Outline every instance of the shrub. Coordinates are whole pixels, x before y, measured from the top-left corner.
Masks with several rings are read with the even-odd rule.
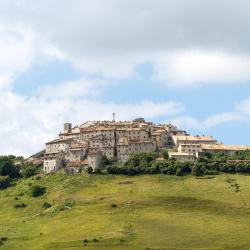
[[[117,208],[117,204],[112,203],[111,206],[113,208]]]
[[[182,176],[183,174],[182,168],[180,167],[179,166],[176,170],[176,176]]]
[[[167,150],[165,149],[161,149],[160,154],[163,158],[167,160],[168,158],[169,160],[169,155]]]
[[[87,173],[89,174],[93,174],[93,168],[89,166],[87,169]]]
[[[32,186],[31,186],[30,190],[31,192],[31,196],[34,197],[38,197],[44,195],[46,191],[46,187],[45,187],[38,185],[34,185]]]
[[[27,166],[23,168],[22,171],[22,176],[26,178],[33,176],[37,173],[36,169],[32,166]]]
[[[8,176],[0,176],[0,189],[2,189],[6,188],[10,186],[10,177]]]
[[[207,169],[205,173],[207,175],[217,175],[220,173],[215,169]]]
[[[18,203],[20,204],[16,204],[12,207],[17,208],[25,208],[27,205],[23,203]]]
[[[75,201],[73,200],[66,200],[65,202],[58,207],[59,211],[63,211],[67,209],[71,209],[75,204]]]
[[[50,208],[52,205],[50,203],[46,202],[44,202],[42,206],[44,208]]]

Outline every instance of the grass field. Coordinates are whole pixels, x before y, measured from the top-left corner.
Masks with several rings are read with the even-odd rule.
[[[120,249],[125,250],[140,249],[250,249],[250,176],[240,175],[219,175],[214,178],[204,178],[198,179],[192,176],[179,177],[160,175],[146,175],[133,177],[121,176],[101,176],[65,175],[61,172],[42,177],[39,181],[32,178],[18,181],[13,187],[0,191],[0,237],[7,237],[0,249],[22,250],[37,249],[95,249],[106,250]],[[34,182],[47,187],[47,192],[43,197],[32,198],[29,194],[29,188]],[[24,208],[13,208],[16,203],[24,203],[28,206]],[[44,202],[51,203],[52,207],[48,208],[43,207]]]

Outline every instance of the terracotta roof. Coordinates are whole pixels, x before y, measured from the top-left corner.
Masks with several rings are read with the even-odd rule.
[[[63,139],[56,139],[48,142],[45,144],[52,144],[56,143],[70,141],[74,139],[72,138],[65,138]]]
[[[211,136],[187,136],[181,135],[183,136],[173,136],[174,139],[184,141],[217,141]]]
[[[237,145],[233,145],[217,144],[202,144],[201,147],[202,149],[207,150],[215,150],[232,151],[237,151],[250,150],[250,146]]]
[[[183,153],[177,152],[168,152],[169,154],[169,156],[178,156],[182,157],[191,156],[196,156],[192,153],[187,153],[181,152]]]

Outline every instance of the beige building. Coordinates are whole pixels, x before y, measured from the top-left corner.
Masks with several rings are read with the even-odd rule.
[[[180,161],[189,161],[193,162],[197,160],[196,154],[194,153],[189,153],[173,152],[169,152],[169,158],[173,158]]]
[[[58,152],[60,153],[45,153],[44,158],[44,172],[47,173],[54,172],[58,170],[63,166],[64,162],[64,156],[63,152]]]
[[[127,161],[132,153],[156,151],[161,148],[167,147],[171,147],[173,143],[172,135],[187,134],[183,131],[179,130],[174,126],[170,124],[163,124],[157,125],[150,122],[146,122],[143,118],[139,118],[132,121],[88,121],[79,126],[75,126],[73,127],[71,123],[65,123],[64,126],[63,131],[59,134],[58,139],[46,143],[44,166],[44,171],[47,172],[63,167],[61,156],[63,156],[66,166],[72,166],[73,162],[76,165],[85,161],[85,166],[87,161],[95,170],[99,165],[100,154],[107,156],[110,159],[114,157],[121,161]]]
[[[117,159],[122,161],[126,161],[130,158],[131,154],[138,153],[147,152],[151,152],[156,150],[155,143],[154,143],[150,141],[142,141],[134,139],[130,139],[125,137],[121,138],[120,138],[117,144]]]
[[[185,153],[192,153],[201,152],[202,150],[202,146],[201,144],[197,144],[193,143],[195,144],[179,144],[178,148],[178,152]],[[209,144],[204,144],[207,145]]]
[[[179,146],[181,144],[216,144],[217,142],[218,141],[212,138],[214,137],[210,136],[192,136],[188,135],[184,136],[183,135],[181,136],[173,136],[173,141],[175,146]]]
[[[89,167],[90,165],[95,172],[98,169],[102,169],[103,167],[102,158],[102,154],[99,150],[99,152],[93,153],[89,153],[87,157]]]
[[[237,151],[241,151],[250,150],[250,146],[237,145],[233,145],[217,144],[203,144],[205,145],[201,145],[202,152],[222,152],[227,154],[231,154],[237,152]]]
[[[58,139],[51,141],[47,143],[46,144],[45,149],[46,153],[58,153],[58,152],[67,150],[70,146],[71,143],[73,139],[71,138],[67,138],[63,139]]]

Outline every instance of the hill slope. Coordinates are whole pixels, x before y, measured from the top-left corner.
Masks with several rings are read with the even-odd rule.
[[[221,249],[250,249],[250,176],[238,175],[220,175],[210,179],[197,179],[192,176],[181,177],[158,175],[148,175],[132,177],[120,176],[100,176],[64,175],[62,172],[45,176],[38,180],[34,178],[19,180],[14,187],[0,191],[0,237],[7,237],[0,249],[105,249]],[[29,190],[34,183],[47,187],[46,195],[36,198],[30,197]],[[22,203],[27,204],[26,208],[14,208],[13,205]],[[52,207],[46,206],[45,202],[50,203]]]

